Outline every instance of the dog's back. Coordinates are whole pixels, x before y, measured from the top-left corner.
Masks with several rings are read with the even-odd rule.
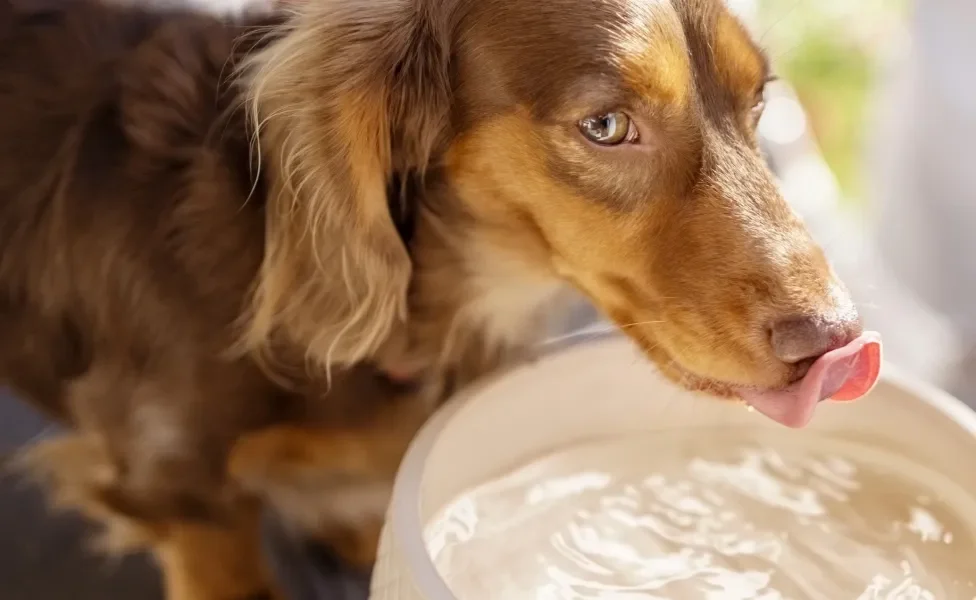
[[[59,13],[7,17],[0,47],[0,339],[0,377],[28,396],[61,413],[64,386],[90,370],[93,362],[138,361],[123,368],[141,370],[164,361],[188,361],[192,355],[213,354],[219,345],[227,346],[229,331],[261,257],[261,182],[251,179],[248,141],[233,82],[233,53],[242,28],[200,15],[161,13],[81,5]]]
[[[264,33],[257,23],[250,29],[201,15],[81,5],[64,12],[21,17],[7,14],[0,51],[0,384],[84,431],[97,432],[96,445],[113,458],[102,467],[87,463],[88,469],[110,468],[117,479],[99,484],[89,493],[129,514],[161,518],[219,510],[199,503],[219,490],[228,447],[240,432],[267,423],[278,391],[251,360],[226,358],[238,322],[263,256],[263,184],[253,173],[244,109],[234,82],[235,56]],[[64,460],[54,459],[46,466],[62,470]]]

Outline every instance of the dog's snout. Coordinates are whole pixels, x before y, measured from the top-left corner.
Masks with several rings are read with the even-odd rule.
[[[844,346],[855,340],[862,332],[862,327],[858,318],[840,318],[832,319],[819,316],[792,317],[776,322],[771,328],[770,337],[773,353],[779,360],[789,364],[794,364],[818,358],[826,353]]]

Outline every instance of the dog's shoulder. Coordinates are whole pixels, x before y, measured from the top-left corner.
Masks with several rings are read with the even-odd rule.
[[[263,37],[259,24],[235,22],[200,13],[109,6],[82,1],[64,10],[21,15],[7,14],[5,32],[0,33],[0,155],[5,163],[37,168],[48,167],[59,158],[58,150],[78,136],[120,136],[130,151],[147,153],[158,159],[169,160],[204,142],[235,134],[242,135],[242,122],[225,123],[237,100],[236,60]],[[214,139],[213,130],[221,124],[223,137]],[[98,118],[112,112],[112,119]]]
[[[253,22],[242,23],[180,10],[157,11],[92,4],[81,0],[73,8],[27,15],[5,12],[6,24],[0,32],[0,298],[5,318],[18,319],[35,332],[67,320],[81,329],[79,337],[110,339],[127,353],[136,339],[153,352],[198,338],[224,343],[222,327],[238,317],[263,251],[262,187],[252,163],[247,121],[236,87],[236,61],[265,37],[265,25]]]
[[[209,200],[237,210],[257,187],[244,104],[237,75],[238,64],[245,54],[268,37],[268,23],[252,19],[243,23],[180,9],[150,10],[127,6],[109,6],[80,0],[68,9],[17,15],[4,5],[5,24],[0,40],[0,230],[15,227],[21,235],[32,235],[24,226],[42,227],[52,211],[67,217],[83,213],[123,215],[149,208],[177,211],[195,191],[198,205],[202,187],[207,187]],[[18,236],[4,236],[11,244]]]

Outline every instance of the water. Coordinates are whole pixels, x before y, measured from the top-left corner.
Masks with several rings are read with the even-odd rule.
[[[736,600],[841,600],[976,599],[976,490],[965,491],[926,466],[863,441],[764,431],[709,431],[690,436],[660,435],[611,440],[557,452],[460,497],[432,520],[427,529],[427,543],[434,561],[456,596],[465,600],[681,599]]]

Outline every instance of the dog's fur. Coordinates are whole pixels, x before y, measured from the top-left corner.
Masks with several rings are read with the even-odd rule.
[[[368,565],[392,474],[406,444],[428,413],[450,390],[531,349],[554,302],[570,288],[583,293],[640,345],[664,373],[689,387],[729,396],[732,384],[778,387],[793,381],[805,366],[781,362],[770,351],[768,323],[785,317],[851,318],[851,303],[815,244],[778,193],[756,149],[754,129],[769,66],[739,23],[715,0],[315,0],[287,17],[252,16],[231,22],[197,14],[85,3],[62,12],[22,16],[0,1],[0,381],[74,428],[72,435],[36,448],[25,460],[51,484],[55,498],[105,523],[112,546],[149,545],[161,562],[170,598],[228,600],[276,593],[258,552],[257,514],[269,502],[297,528],[331,542],[349,559]],[[588,115],[627,109],[642,134],[638,143],[603,149],[583,140],[576,123]]]

